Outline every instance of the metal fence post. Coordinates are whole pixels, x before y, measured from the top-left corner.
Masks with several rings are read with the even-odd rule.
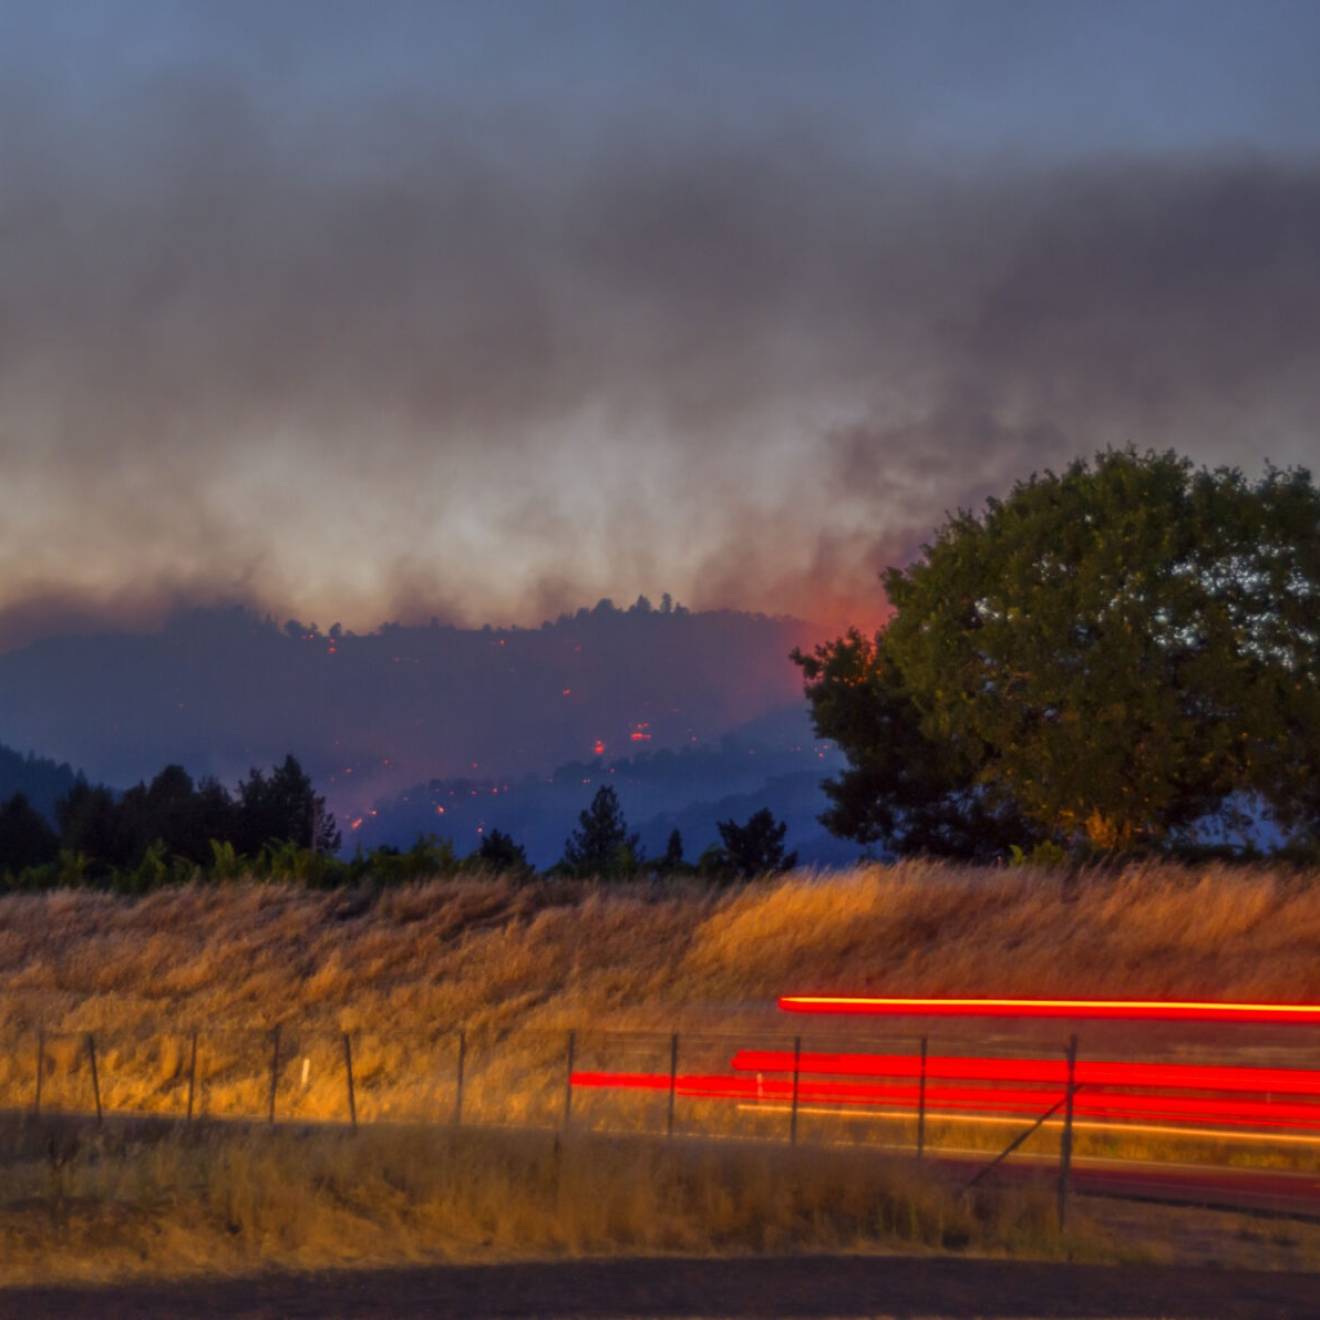
[[[277,1090],[280,1047],[280,1028],[278,1024],[272,1031],[272,1046],[271,1071],[268,1111],[268,1123],[273,1125],[275,1121],[276,1097]]]
[[[347,1096],[351,1124],[353,1131],[357,1130],[358,1123],[356,1109],[352,1054],[350,1037],[348,1032],[343,1032],[343,1049],[346,1072]]]
[[[454,1126],[461,1126],[462,1122],[465,1077],[466,1038],[465,1029],[460,1027],[457,1033],[458,1037],[457,1046],[455,1098],[452,1122]]]
[[[798,1138],[798,1121],[801,1055],[801,1036],[794,1036],[794,1051],[790,1127],[790,1144],[796,1145]]]
[[[1073,1121],[1076,1063],[1078,1039],[1075,1034],[1070,1037],[1067,1049],[1067,1089],[1065,1094],[1064,1121],[1060,1151],[1060,1165],[1058,1189],[1058,1220],[1060,1232],[1066,1230],[1067,1222],[1073,1135]]]
[[[39,1116],[41,1112],[45,1049],[45,1036],[44,1029],[37,1031],[36,1070],[34,1104],[34,1114]]]
[[[187,1121],[192,1122],[194,1115],[194,1111],[196,1084],[196,1071],[198,1047],[198,1031],[194,1028],[191,1033],[191,1039],[187,1103]]]
[[[565,1131],[570,1127],[572,1117],[573,1081],[576,1047],[576,1030],[570,1029],[567,1036],[567,1050],[564,1105],[562,1125]]]
[[[920,1040],[920,1064],[918,1097],[917,1158],[921,1159],[924,1155],[926,1112],[926,1095],[928,1052],[928,1037],[922,1036]]]
[[[94,1033],[88,1032],[86,1040],[90,1066],[93,1093],[98,1126],[102,1125],[103,1119],[101,1097],[100,1093],[95,1040]]]
[[[671,1034],[670,1052],[669,1086],[666,1131],[666,1137],[673,1137],[675,1119],[676,1088],[679,1042],[678,1032]]]

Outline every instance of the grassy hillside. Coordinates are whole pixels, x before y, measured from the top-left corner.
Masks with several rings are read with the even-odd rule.
[[[280,886],[189,887],[132,899],[79,890],[0,897],[0,1030],[88,1030],[270,1027],[280,1022],[348,1030],[394,1030],[435,1038],[462,1022],[478,1040],[518,1027],[685,1027],[772,1022],[775,994],[822,989],[907,993],[1133,995],[1302,1000],[1320,998],[1320,876],[1277,868],[1139,866],[1074,879],[1032,869],[979,869],[910,861],[820,877],[804,874],[745,886],[512,884],[463,879],[374,892],[312,892]]]
[[[190,887],[132,900],[83,891],[0,899],[0,1091],[0,1157],[12,1194],[0,1204],[1,1280],[379,1261],[612,1251],[773,1249],[887,1245],[1125,1256],[1153,1232],[1086,1228],[1068,1241],[1053,1233],[1049,1194],[973,1204],[908,1169],[814,1146],[800,1157],[787,1145],[784,1108],[682,1103],[679,1130],[771,1138],[765,1143],[639,1145],[626,1130],[663,1131],[664,1094],[640,1094],[594,1110],[600,1095],[580,1094],[564,1151],[547,1130],[563,1116],[565,1027],[684,1032],[684,1069],[727,1068],[730,1039],[875,1029],[778,1015],[773,998],[789,989],[1320,999],[1320,886],[1315,875],[1268,869],[1140,867],[1080,876],[909,863],[822,877],[803,874],[744,887],[529,885],[467,879],[378,891],[320,893],[275,886]],[[47,1031],[43,1109],[89,1110],[86,1031],[97,1032],[101,1095],[109,1109],[181,1114],[188,1085],[188,1031],[202,1030],[197,1112],[263,1120],[269,1093],[270,1027],[281,1026],[279,1116],[336,1123],[306,1130],[247,1123],[95,1130],[86,1118],[65,1152],[65,1120],[23,1118],[33,1101],[33,1031]],[[1316,1056],[1314,1033],[1182,1028],[1163,1039],[1091,1024],[1085,1048]],[[454,1026],[464,1024],[468,1036],[466,1118],[542,1126],[542,1132],[379,1126],[348,1135],[341,1031],[352,1032],[359,1118],[449,1120],[454,1100]],[[580,1033],[578,1067],[667,1068],[668,1036],[655,1036],[591,1059],[593,1034]],[[976,1133],[930,1126],[930,1145],[1003,1144],[998,1128]],[[861,1123],[837,1132],[806,1111],[804,1140],[870,1141]],[[1040,1024],[1032,1048],[1058,1046],[1067,1024]],[[1080,1134],[1078,1154],[1108,1152],[1103,1134]],[[1049,1174],[1057,1131],[1036,1137]],[[902,1143],[906,1129],[890,1123],[874,1139]],[[1246,1150],[1231,1157],[1267,1163],[1267,1152]],[[897,1032],[953,1031],[905,1022]],[[980,1023],[977,1038],[1008,1028]]]

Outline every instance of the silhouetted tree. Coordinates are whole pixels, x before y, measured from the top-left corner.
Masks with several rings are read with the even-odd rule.
[[[665,851],[656,864],[656,869],[659,874],[665,875],[674,874],[689,869],[684,857],[682,836],[678,828],[674,828],[670,833],[667,840]]]
[[[529,863],[523,846],[516,843],[510,835],[498,829],[493,829],[484,835],[476,856],[482,867],[499,872],[526,874],[533,870]]]
[[[312,781],[291,753],[268,777],[254,767],[247,779],[239,783],[235,843],[241,854],[256,855],[266,844],[290,842],[302,847],[311,846],[315,822],[315,842],[318,850],[328,853],[336,852],[343,841],[333,815],[326,810],[324,797],[315,794]]]
[[[638,834],[629,834],[615,789],[607,785],[598,789],[589,808],[580,813],[579,826],[566,841],[561,869],[582,878],[617,878],[635,873],[642,859]]]
[[[226,790],[214,780],[208,780],[199,788],[181,766],[171,764],[158,773],[148,786],[140,784],[125,793],[119,805],[125,829],[132,838],[135,864],[152,844],[159,843],[168,855],[180,856],[200,865],[211,861],[211,839],[222,842],[232,839],[236,824],[233,805]]]
[[[59,839],[45,819],[30,804],[25,795],[17,793],[0,805],[0,873],[7,871],[16,874],[29,867],[41,866],[56,859],[59,851]]]
[[[797,864],[797,852],[785,852],[784,841],[787,830],[787,822],[777,822],[768,807],[756,811],[742,827],[732,820],[717,823],[722,842],[720,857],[723,869],[732,874],[744,878],[778,873],[792,869]]]
[[[83,854],[92,861],[91,874],[103,875],[112,868],[131,866],[135,860],[136,845],[132,832],[128,828],[113,794],[104,787],[93,787],[80,780],[55,806],[61,847],[74,854]]]

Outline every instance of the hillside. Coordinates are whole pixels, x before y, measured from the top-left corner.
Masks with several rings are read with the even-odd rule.
[[[34,808],[53,821],[55,805],[59,798],[65,796],[77,781],[78,775],[70,766],[29,752],[25,755],[0,743],[0,802],[4,802],[16,794],[22,794]]]
[[[291,620],[282,626],[241,609],[189,611],[151,633],[114,632],[46,640],[0,656],[0,729],[8,742],[69,760],[95,779],[124,785],[153,775],[168,762],[233,782],[254,765],[271,765],[293,750],[343,818],[365,813],[379,797],[437,777],[516,778],[580,759],[710,743],[742,724],[801,700],[800,674],[787,657],[794,646],[811,642],[810,629],[799,621],[740,613],[653,609],[643,601],[625,611],[605,602],[533,629],[463,629],[436,623],[415,628],[389,624],[365,636]]]
[[[1320,877],[1277,868],[1134,866],[1115,876],[1085,875],[1069,888],[1057,873],[909,863],[723,888],[690,882],[659,886],[445,881],[378,892],[311,892],[280,886],[187,887],[134,900],[86,891],[0,897],[0,978],[6,986],[0,1032],[44,1026],[51,1030],[268,1027],[276,1023],[405,1033],[416,1040],[439,1037],[461,1022],[482,1039],[519,1027],[681,1027],[775,1022],[774,996],[791,989],[977,994],[1178,996],[1304,1001],[1320,999]]]

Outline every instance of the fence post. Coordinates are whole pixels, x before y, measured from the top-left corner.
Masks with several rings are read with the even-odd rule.
[[[88,1032],[86,1040],[90,1065],[92,1086],[98,1126],[102,1125],[103,1119],[94,1033]]]
[[[350,1036],[348,1032],[343,1032],[343,1046],[346,1074],[348,1104],[352,1129],[356,1131],[358,1126],[355,1099],[353,1065]]]
[[[280,1046],[280,1028],[278,1024],[272,1031],[272,1046],[271,1071],[268,1111],[268,1123],[273,1125],[275,1121],[276,1097],[277,1088]]]
[[[575,1061],[576,1043],[576,1030],[570,1029],[567,1035],[567,1047],[565,1089],[565,1095],[562,1127],[566,1131],[570,1126],[572,1115],[573,1087],[573,1077]]]
[[[924,1158],[926,1110],[926,1100],[928,1045],[928,1038],[923,1035],[920,1040],[920,1064],[918,1098],[917,1152],[917,1159]]]
[[[40,1029],[37,1035],[36,1070],[34,1105],[34,1114],[39,1116],[41,1111],[45,1049],[45,1036],[44,1029]]]
[[[452,1122],[454,1126],[461,1126],[462,1122],[465,1076],[466,1037],[464,1028],[460,1027],[458,1031],[455,1098]]]
[[[194,1028],[191,1033],[191,1039],[187,1104],[187,1121],[192,1122],[194,1115],[195,1094],[196,1086],[196,1070],[198,1047],[198,1031]]]
[[[1066,1230],[1067,1224],[1073,1133],[1073,1121],[1076,1063],[1078,1039],[1075,1034],[1070,1037],[1067,1049],[1067,1088],[1065,1096],[1064,1121],[1060,1152],[1060,1166],[1058,1190],[1058,1220],[1060,1232]]]
[[[676,1087],[679,1041],[679,1034],[675,1031],[671,1036],[668,1102],[666,1132],[667,1137],[673,1137],[675,1118]]]
[[[798,1118],[801,1051],[801,1036],[794,1036],[794,1056],[792,1082],[791,1115],[790,1120],[790,1144],[796,1145],[798,1137]]]

